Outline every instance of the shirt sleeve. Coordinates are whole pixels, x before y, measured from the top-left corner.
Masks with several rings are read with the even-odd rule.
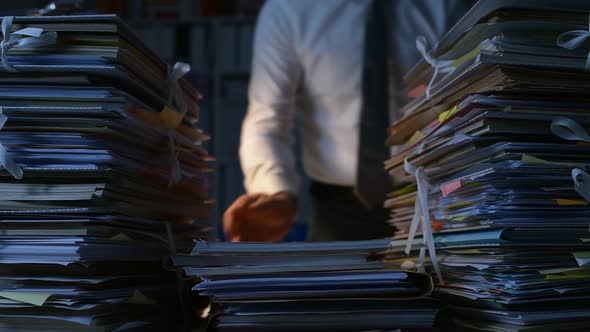
[[[289,11],[284,8],[286,1],[269,0],[263,8],[257,22],[254,41],[252,71],[249,88],[249,105],[242,127],[239,153],[242,170],[244,174],[246,191],[250,193],[259,193],[272,194],[282,191],[298,194],[299,178],[295,168],[294,141],[295,104],[296,92],[302,72],[296,53],[294,42],[293,22],[289,20]]]

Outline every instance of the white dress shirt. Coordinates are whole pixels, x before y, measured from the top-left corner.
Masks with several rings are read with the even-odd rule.
[[[271,194],[282,191],[298,194],[299,179],[295,169],[294,142],[294,126],[299,125],[303,146],[303,163],[306,174],[314,180],[334,185],[351,186],[355,183],[360,115],[362,100],[362,74],[366,16],[371,0],[268,0],[259,16],[255,34],[252,73],[249,89],[249,107],[242,126],[240,150],[240,157],[247,192]],[[397,7],[396,14],[391,21],[399,66],[404,72],[416,63],[420,56],[415,47],[416,36],[424,35],[432,45],[462,15],[462,2],[458,0],[393,0]],[[392,103],[391,119],[395,119],[399,107]],[[392,81],[391,92],[395,92],[396,81]]]

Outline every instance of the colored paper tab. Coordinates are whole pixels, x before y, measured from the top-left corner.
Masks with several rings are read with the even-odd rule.
[[[574,199],[554,199],[554,200],[558,205],[563,206],[587,206],[588,204],[589,203],[584,200]]]
[[[454,106],[453,108],[440,114],[438,118],[439,123],[443,123],[449,119],[458,112],[458,110],[457,106]]]
[[[569,271],[564,272],[555,274],[549,274],[545,276],[546,281],[547,280],[564,280],[579,279],[590,278],[590,269],[584,268],[580,269],[576,269]]]
[[[43,292],[22,292],[14,291],[16,292],[6,291],[0,291],[0,297],[9,299],[20,302],[25,303],[31,304],[37,306],[42,306],[46,301],[52,294]]]
[[[448,205],[448,209],[452,210],[464,207],[473,204],[470,202],[457,202]]]
[[[150,299],[138,290],[136,289],[134,292],[133,296],[129,298],[128,303],[137,304],[154,304],[157,302],[151,299]]]
[[[441,191],[444,197],[448,196],[451,193],[455,191],[460,188],[461,188],[462,183],[461,179],[458,179],[453,181],[445,183],[446,184],[441,185]]]
[[[412,184],[407,186],[406,186],[395,191],[389,194],[388,196],[395,197],[401,196],[415,191],[417,190],[417,186],[416,184]]]
[[[583,163],[561,162],[555,162],[549,161],[539,158],[526,154],[522,154],[521,161],[527,163],[537,163],[542,164],[557,165],[561,165],[568,166],[585,168],[585,164]]]
[[[582,267],[589,266],[590,264],[590,252],[586,252],[588,251],[584,252],[574,252],[573,254],[575,258],[578,265],[578,266]]]
[[[416,98],[421,96],[424,95],[427,89],[427,85],[423,84],[421,84],[414,88],[414,89],[407,91],[407,96],[411,98]]]
[[[407,142],[407,145],[413,145],[418,142],[422,140],[425,137],[423,133],[419,130],[417,130],[411,137]]]
[[[122,233],[120,233],[113,236],[110,239],[112,240],[128,242],[132,242],[134,240],[132,239],[126,235]]]
[[[483,253],[481,250],[477,249],[455,249],[457,250],[451,249],[446,249],[445,252],[461,255],[478,255]]]
[[[549,162],[543,159],[538,158],[527,154],[522,154],[521,161],[527,163],[540,163],[545,164],[549,163]]]
[[[177,128],[182,121],[183,115],[169,106],[165,106],[163,110],[159,113],[160,120],[163,127],[165,128],[172,129]]]

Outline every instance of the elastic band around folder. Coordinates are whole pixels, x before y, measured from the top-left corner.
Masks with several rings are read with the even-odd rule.
[[[1,144],[0,145],[0,164],[16,179],[21,180],[23,177],[23,171],[21,167],[16,164],[9,154],[5,147]]]
[[[174,104],[177,108],[176,112],[173,108],[166,107],[162,110],[161,115],[164,121],[170,129],[168,132],[169,147],[171,170],[171,174],[170,183],[178,183],[182,177],[182,172],[176,149],[174,128],[175,128],[181,123],[184,116],[188,110],[188,106],[182,88],[179,83],[180,79],[190,71],[191,69],[190,65],[181,62],[177,62],[170,71],[167,79],[170,90],[170,98],[169,103]]]
[[[575,191],[583,197],[586,201],[590,202],[590,175],[583,170],[576,168],[572,170],[571,175],[574,183],[574,187]]]
[[[581,46],[590,36],[590,10],[588,19],[589,25],[589,30],[574,30],[563,33],[558,36],[556,43],[559,46],[565,48],[569,50],[574,50]],[[585,68],[586,71],[590,71],[590,51],[587,56]]]
[[[2,130],[7,121],[7,116],[3,114],[3,109],[1,105],[0,107],[0,130]]]
[[[450,73],[456,69],[452,65],[453,61],[449,60],[439,60],[435,58],[430,55],[427,49],[427,42],[425,36],[418,36],[416,39],[416,47],[426,62],[434,68],[434,72],[428,85],[426,91],[426,98],[430,99],[432,87],[439,73]]]
[[[13,16],[7,16],[2,18],[1,31],[4,39],[0,43],[0,60],[1,58],[3,68],[7,71],[12,72],[16,72],[16,69],[9,64],[7,59],[8,51],[13,48],[29,48],[40,47],[55,44],[57,40],[57,33],[53,31],[49,32],[39,28],[26,28],[10,33],[10,31],[14,18]]]
[[[553,134],[563,139],[571,141],[577,141],[590,142],[590,136],[584,128],[579,124],[575,121],[569,118],[562,117],[558,117],[553,120],[550,126],[550,129]]]
[[[433,267],[440,282],[444,282],[438,263],[430,216],[428,197],[429,189],[430,185],[429,184],[423,167],[421,166],[417,168],[410,163],[406,158],[404,161],[404,170],[415,177],[417,185],[417,191],[415,203],[415,211],[410,226],[410,230],[406,244],[405,253],[409,255],[411,251],[413,241],[421,220],[422,224],[423,239],[428,249],[429,254]]]

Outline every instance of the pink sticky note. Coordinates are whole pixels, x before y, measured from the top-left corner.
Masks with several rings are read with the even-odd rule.
[[[427,85],[422,84],[407,92],[407,96],[411,98],[416,98],[421,96],[425,94],[427,89]]]
[[[445,197],[456,190],[460,188],[461,188],[462,183],[461,179],[458,179],[444,184],[441,186],[441,190],[443,195],[443,197]]]

